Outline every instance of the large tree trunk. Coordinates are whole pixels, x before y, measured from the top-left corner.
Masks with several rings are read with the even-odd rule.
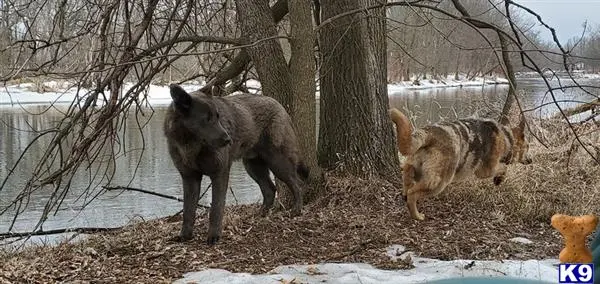
[[[278,100],[290,114],[292,111],[292,95],[290,75],[283,51],[277,39],[273,39],[264,41],[251,47],[245,49],[252,60],[261,82],[261,87],[263,94],[270,96]],[[249,43],[254,42],[278,35],[275,23],[272,16],[268,0],[236,0],[236,11],[237,13],[242,35]]]
[[[291,48],[290,69],[293,92],[293,100],[292,117],[296,127],[301,133],[299,136],[300,145],[305,162],[310,169],[309,182],[313,189],[305,196],[308,203],[322,191],[324,183],[322,171],[317,162],[316,117],[316,101],[315,97],[316,87],[315,76],[316,72],[314,46],[315,33],[313,29],[311,6],[310,1],[290,1],[288,6],[289,10],[291,30],[291,35],[290,44]]]
[[[364,177],[397,175],[399,164],[391,122],[388,116],[389,100],[388,102],[386,75],[387,69],[386,59],[385,8],[369,10],[339,18],[321,28],[319,37],[322,55],[320,111],[319,152],[319,164],[326,169],[338,168],[356,176]],[[322,0],[321,4],[322,22],[343,12],[382,3],[377,0]]]

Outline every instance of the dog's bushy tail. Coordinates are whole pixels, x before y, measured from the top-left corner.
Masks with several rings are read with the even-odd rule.
[[[390,108],[389,113],[390,117],[396,126],[397,141],[397,145],[399,150],[402,155],[407,155],[412,154],[413,147],[412,135],[413,130],[409,120],[402,112],[395,108]]]
[[[297,166],[296,170],[300,177],[305,181],[307,181],[309,177],[310,171],[308,167],[301,161],[300,161]]]

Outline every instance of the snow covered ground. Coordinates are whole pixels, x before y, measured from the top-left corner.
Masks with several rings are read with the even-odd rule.
[[[600,79],[600,73],[591,73],[583,71],[578,70],[571,72],[571,76],[576,79]],[[542,80],[542,79],[537,72],[516,72],[515,74],[517,78],[524,79],[535,79]],[[544,76],[549,79],[555,75],[560,77],[561,79],[565,79],[569,78],[568,73],[563,71],[553,72],[548,71],[544,72]]]
[[[233,283],[335,283],[402,283],[406,284],[427,283],[439,280],[462,280],[443,283],[459,283],[470,278],[476,283],[482,283],[481,277],[498,280],[502,279],[509,283],[558,283],[557,259],[517,261],[519,260],[487,261],[457,260],[446,261],[410,256],[415,268],[406,270],[382,270],[365,263],[326,263],[311,265],[287,265],[278,267],[265,274],[234,273],[221,269],[209,269],[185,274],[183,278],[173,283]],[[388,255],[393,258],[395,250],[403,251],[404,247],[396,245],[388,248]],[[408,253],[400,257],[406,257]]]
[[[474,87],[487,85],[508,84],[508,79],[496,77],[494,76],[478,77],[469,80],[464,75],[460,75],[458,80],[456,80],[454,75],[450,75],[445,78],[437,79],[422,79],[417,82],[414,79],[410,81],[405,81],[388,85],[388,92],[394,92],[407,89],[411,90],[422,89],[455,87]]]
[[[75,99],[83,101],[84,97],[88,90],[82,88],[77,93],[77,88],[72,84],[65,82],[48,81],[43,83],[44,88],[51,90],[42,93],[38,92],[39,86],[37,87],[32,83],[25,83],[9,85],[0,88],[0,106],[7,107],[7,106],[32,105],[67,104],[72,103]],[[502,78],[475,78],[471,80],[454,80],[452,75],[444,80],[420,80],[418,84],[414,81],[409,81],[391,84],[388,84],[388,92],[391,93],[407,90],[424,89],[446,87],[462,87],[480,86],[492,84],[507,84],[506,80]],[[151,84],[146,93],[140,94],[140,99],[145,97],[150,105],[165,105],[171,102],[168,86],[155,85]],[[247,86],[251,92],[256,92],[260,87],[260,82],[253,80],[249,80]],[[197,82],[196,84],[183,84],[182,87],[188,91],[195,91],[203,86]],[[124,93],[134,85],[131,83],[126,83],[123,89]],[[315,95],[319,98],[319,90]],[[105,93],[108,97],[109,92]]]
[[[70,104],[76,99],[83,101],[84,97],[88,90],[82,88],[77,93],[77,88],[66,83],[58,83],[53,81],[43,83],[46,86],[57,86],[55,87],[50,87],[51,91],[40,93],[35,91],[35,86],[31,83],[25,83],[14,85],[10,85],[0,88],[0,106],[6,106],[33,105],[66,104]],[[168,86],[150,85],[146,94],[141,94],[140,97],[147,96],[147,101],[152,105],[156,105],[169,104],[171,100],[169,92]],[[198,89],[202,86],[198,84],[185,84],[181,86],[187,91],[193,91]],[[128,83],[124,85],[124,92],[131,88],[134,84]],[[106,92],[107,97],[111,92]]]

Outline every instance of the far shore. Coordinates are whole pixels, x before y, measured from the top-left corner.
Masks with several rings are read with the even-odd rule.
[[[27,83],[8,84],[0,88],[0,107],[20,107],[28,105],[49,105],[53,104],[60,105],[70,104],[76,100],[83,102],[83,98],[89,90],[80,88],[78,93],[77,88],[72,82],[64,81],[46,81],[38,84]],[[443,78],[418,79],[412,77],[410,81],[392,82],[388,84],[388,95],[394,95],[406,91],[416,91],[440,88],[483,87],[488,86],[508,86],[508,80],[499,76],[488,76],[468,78],[464,75],[460,75],[457,80],[453,74]],[[167,84],[150,84],[146,91],[140,94],[140,101],[151,106],[168,105],[171,100]],[[182,83],[182,87],[188,91],[194,91],[200,89],[205,82]],[[246,81],[246,86],[250,92],[257,93],[260,89],[260,82],[253,80]],[[532,72],[527,73],[519,73],[517,78],[522,80],[543,79]],[[590,73],[576,73],[577,78],[586,79],[600,79],[600,74]],[[132,87],[134,83],[124,83],[123,93]],[[320,92],[317,87],[315,98],[320,98]],[[109,95],[108,91],[105,95]]]

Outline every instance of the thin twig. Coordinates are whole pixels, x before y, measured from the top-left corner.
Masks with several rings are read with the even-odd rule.
[[[178,197],[164,194],[146,190],[137,188],[122,186],[108,187],[110,186],[103,186],[103,188],[109,191],[116,190],[123,190],[134,191],[148,194],[168,199],[175,200],[181,202],[185,201],[183,199]],[[198,204],[198,206],[207,209],[211,207],[202,204]]]
[[[119,230],[124,227],[114,227],[110,228],[104,227],[80,227],[78,228],[68,228],[48,230],[41,230],[30,232],[16,232],[0,233],[0,240],[11,238],[27,237],[36,236],[50,235],[68,233],[90,234],[93,233],[106,232]]]

